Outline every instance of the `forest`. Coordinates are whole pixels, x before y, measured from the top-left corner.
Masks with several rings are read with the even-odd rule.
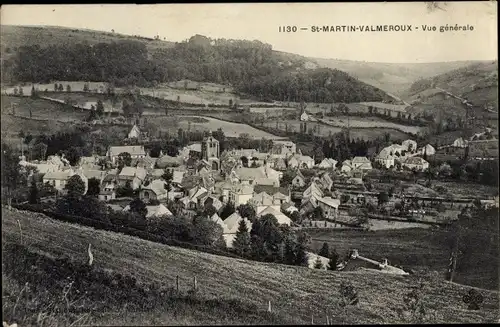
[[[323,68],[319,69],[306,69],[304,65],[305,61],[299,57],[290,57],[274,51],[270,45],[255,41],[225,40],[226,39],[213,40],[197,34],[187,41],[176,43],[173,47],[148,51],[146,44],[136,41],[124,41],[109,43],[100,43],[93,45],[82,43],[71,45],[65,44],[43,47],[39,45],[19,47],[14,55],[4,61],[2,69],[4,73],[2,77],[4,83],[49,83],[53,81],[105,81],[117,86],[133,85],[143,87],[155,86],[159,83],[188,79],[199,82],[214,82],[233,86],[237,92],[248,94],[263,101],[269,100],[319,102],[327,103],[336,102],[391,101],[390,97],[383,91],[360,81],[339,70]]]

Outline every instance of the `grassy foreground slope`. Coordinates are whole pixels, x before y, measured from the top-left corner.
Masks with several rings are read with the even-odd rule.
[[[2,209],[2,237],[5,242],[20,242],[20,223],[22,230],[23,243],[33,250],[57,257],[68,256],[77,261],[86,262],[88,243],[92,244],[95,266],[132,275],[142,281],[155,281],[164,285],[174,285],[176,276],[180,278],[181,289],[190,288],[193,276],[197,277],[200,294],[207,297],[238,299],[263,310],[267,309],[268,301],[272,301],[273,311],[280,315],[288,315],[295,323],[310,323],[312,313],[315,317],[315,323],[325,323],[327,312],[335,323],[390,323],[405,322],[400,312],[404,294],[418,281],[412,276],[389,276],[363,271],[345,273],[323,271],[297,267],[233,259],[154,243],[123,235],[56,221],[39,214]],[[481,311],[468,311],[461,298],[469,288],[440,281],[429,276],[424,279],[430,284],[424,299],[432,322],[492,322],[498,320],[498,292],[481,290],[486,299]],[[360,302],[358,306],[350,307],[345,319],[337,305],[339,283],[350,281],[358,291]],[[123,314],[123,323],[141,323],[127,314]],[[147,319],[147,313],[142,313],[137,319]],[[154,322],[164,324],[169,321],[160,322],[157,316]]]

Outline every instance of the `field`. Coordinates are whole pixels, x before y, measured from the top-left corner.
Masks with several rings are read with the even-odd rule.
[[[432,181],[433,188],[440,186],[445,188],[451,194],[457,198],[463,197],[464,198],[479,198],[484,199],[491,198],[495,196],[498,196],[499,192],[498,187],[491,186],[473,183],[446,182],[438,181]]]
[[[395,129],[400,131],[406,133],[416,134],[420,132],[421,128],[417,126],[410,126],[389,122],[377,117],[349,117],[349,125],[353,128],[382,128]],[[334,117],[325,117],[324,120],[329,122],[329,124],[340,127],[347,127],[348,117],[346,116],[336,116]]]
[[[283,139],[283,137],[276,136],[266,132],[257,129],[248,125],[225,121],[209,117],[197,116],[180,115],[178,116],[158,116],[153,119],[148,119],[149,122],[155,125],[158,130],[176,132],[180,128],[187,130],[216,131],[218,128],[222,128],[226,137],[238,137],[242,134],[246,133],[251,138]]]
[[[29,248],[55,257],[68,256],[80,262],[87,260],[87,247],[90,242],[93,246],[94,265],[108,270],[131,274],[140,281],[156,281],[164,285],[175,285],[175,275],[180,277],[181,289],[191,285],[193,276],[197,277],[200,295],[208,298],[227,299],[236,299],[266,310],[270,300],[275,314],[285,315],[296,324],[310,324],[312,314],[317,325],[325,323],[325,313],[329,314],[331,323],[364,324],[409,322],[401,313],[403,295],[418,281],[413,276],[391,276],[367,271],[345,272],[333,272],[275,264],[270,264],[234,259],[153,243],[122,235],[55,221],[41,215],[2,209],[2,238],[7,242],[20,242],[19,223],[22,227],[23,241]],[[428,308],[430,321],[435,323],[470,322],[495,322],[498,318],[498,293],[482,290],[485,300],[482,311],[469,311],[461,300],[462,296],[469,288],[460,285],[444,282],[427,275],[424,280],[430,284],[423,300]],[[339,283],[348,281],[358,290],[360,304],[346,309],[348,314],[343,315],[337,304]],[[139,323],[138,318],[143,318],[156,324],[170,323],[160,316],[150,317],[146,311],[134,319],[132,313],[123,310],[120,323]],[[100,324],[105,324],[113,318],[109,317]],[[360,248],[360,253],[368,255],[367,251]],[[423,239],[425,245],[429,239]]]
[[[81,111],[70,109],[61,104],[42,99],[36,99],[16,97],[2,96],[1,111],[3,115],[12,113],[12,107],[15,111],[15,116],[29,118],[31,109],[33,119],[44,120],[55,120],[61,122],[69,122],[80,121],[88,116],[88,112]]]
[[[67,124],[60,122],[49,120],[40,121],[27,118],[20,118],[2,114],[1,117],[1,136],[2,142],[19,145],[20,139],[18,135],[20,131],[24,131],[26,135],[28,132],[34,135],[45,134],[49,135],[54,133],[67,127]]]
[[[402,141],[409,138],[408,135],[398,130],[386,128],[350,128],[350,134],[352,139],[358,138],[367,140],[370,139],[374,139],[378,137],[383,138],[385,133],[391,133],[391,140],[400,140]],[[286,130],[287,123],[289,131],[300,132],[300,120],[269,120],[264,123],[264,126],[276,128],[277,125],[279,129]],[[329,136],[342,131],[341,127],[330,126],[323,124],[319,124],[312,122],[307,122],[307,130],[318,127],[319,125],[319,132],[313,130],[313,135],[325,136]]]

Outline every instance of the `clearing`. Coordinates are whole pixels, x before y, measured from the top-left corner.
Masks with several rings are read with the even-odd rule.
[[[88,243],[92,245],[95,266],[133,275],[140,281],[156,281],[164,285],[174,285],[176,276],[180,278],[181,289],[190,286],[193,276],[197,277],[200,294],[207,297],[226,298],[235,298],[245,302],[254,304],[259,308],[267,309],[268,301],[272,301],[273,311],[279,314],[288,315],[296,324],[309,324],[313,314],[317,324],[326,323],[325,312],[333,316],[331,323],[364,324],[396,323],[406,322],[400,312],[403,302],[403,297],[418,280],[412,276],[392,276],[368,271],[336,272],[229,258],[150,242],[123,235],[56,221],[39,214],[2,209],[2,238],[8,242],[20,242],[20,232],[18,222],[22,226],[23,240],[30,248],[54,257],[68,256],[77,261],[86,261]],[[462,302],[462,297],[470,288],[426,276],[430,286],[423,299],[428,308],[430,321],[435,323],[496,322],[498,318],[498,292],[481,290],[485,300],[481,311],[467,310],[466,304]],[[357,289],[360,302],[357,306],[348,308],[345,316],[336,304],[340,282],[349,282]],[[133,318],[125,310],[122,323],[133,322]],[[428,239],[421,239],[423,251],[428,250]],[[366,250],[360,247],[360,253],[369,256]],[[169,321],[155,321],[163,325]],[[422,252],[418,257],[424,257]]]

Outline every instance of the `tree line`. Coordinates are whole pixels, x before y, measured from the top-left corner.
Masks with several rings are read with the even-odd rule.
[[[274,52],[271,46],[259,42],[214,40],[199,36],[177,44],[170,48],[156,50],[149,52],[145,44],[137,41],[124,41],[108,43],[41,46],[37,45],[19,47],[15,55],[3,62],[4,82],[16,83],[21,82],[47,83],[56,80],[93,81],[109,82],[118,86],[133,85],[145,87],[153,86],[159,83],[188,79],[200,82],[214,82],[232,85],[239,92],[246,93],[263,100],[326,102],[351,102],[392,100],[384,91],[361,82],[342,71],[324,68],[309,70],[303,68],[304,60],[285,58]]]

